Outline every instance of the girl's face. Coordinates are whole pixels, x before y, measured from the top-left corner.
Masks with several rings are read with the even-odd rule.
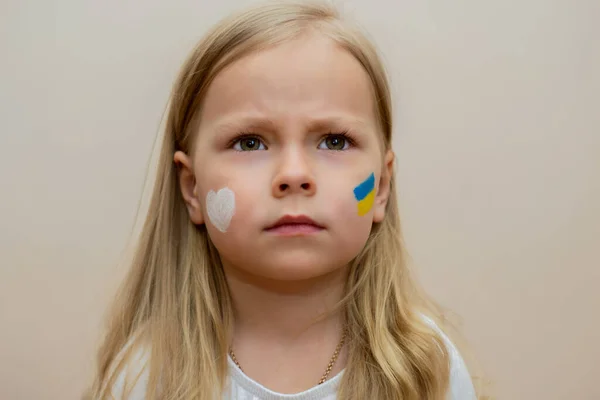
[[[312,35],[252,54],[235,62],[219,73],[211,84],[203,101],[198,132],[193,154],[176,153],[175,161],[180,167],[181,188],[193,223],[204,224],[225,265],[258,278],[281,280],[295,280],[315,278],[346,266],[364,247],[373,223],[382,221],[388,196],[393,160],[392,151],[383,154],[372,87],[369,77],[355,58],[328,38]]]

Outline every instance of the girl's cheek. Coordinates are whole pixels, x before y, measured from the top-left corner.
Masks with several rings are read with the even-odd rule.
[[[367,216],[371,211],[373,207],[375,198],[375,178],[374,173],[370,173],[367,178],[354,187],[353,191],[354,199],[356,202],[356,213],[360,216]]]
[[[218,190],[209,190],[205,199],[205,208],[208,221],[220,232],[225,233],[229,228],[232,220],[237,211],[236,207],[237,205],[235,192],[227,186],[219,188]]]
[[[266,215],[266,210],[257,199],[261,198],[256,189],[246,184],[236,184],[236,182],[232,182],[228,185],[220,186],[216,185],[215,188],[208,191],[205,197],[205,207],[207,219],[216,229],[222,233],[230,233],[235,231],[246,230],[256,221],[260,221]]]
[[[376,190],[375,185],[375,177],[373,173],[363,174],[365,178],[357,180],[353,182],[344,184],[334,188],[330,187],[330,193],[327,193],[327,197],[331,199],[335,199],[332,209],[336,210],[346,218],[359,219],[368,219],[374,204]]]

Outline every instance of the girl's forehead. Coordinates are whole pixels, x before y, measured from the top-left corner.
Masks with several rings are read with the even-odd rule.
[[[325,36],[313,35],[298,38],[261,51],[254,52],[232,63],[218,73],[206,92],[201,113],[203,122],[208,122],[230,118],[234,115],[257,114],[267,115],[272,119],[291,119],[319,115],[344,115],[357,120],[366,121],[374,121],[376,117],[373,86],[368,75],[360,63],[346,50]]]

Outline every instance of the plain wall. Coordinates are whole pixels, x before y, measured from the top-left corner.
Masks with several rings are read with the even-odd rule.
[[[399,193],[406,241],[421,280],[438,301],[461,316],[465,335],[500,399],[600,399],[600,313],[598,240],[600,235],[600,1],[498,0],[482,1],[356,0],[343,2],[344,8],[365,26],[381,50],[390,73],[395,99]],[[89,382],[105,309],[124,270],[119,265],[133,226],[149,158],[170,89],[180,64],[198,38],[217,20],[250,1],[161,0],[131,1],[104,0],[3,1],[0,7],[0,128],[0,399],[76,399]]]

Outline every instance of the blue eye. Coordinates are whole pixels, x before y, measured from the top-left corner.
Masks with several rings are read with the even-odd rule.
[[[258,138],[254,136],[247,136],[239,139],[235,141],[233,145],[233,149],[237,151],[247,151],[266,150],[266,147],[262,141]]]
[[[345,134],[329,134],[320,142],[318,147],[319,149],[339,151],[348,149],[350,146],[350,141]]]

